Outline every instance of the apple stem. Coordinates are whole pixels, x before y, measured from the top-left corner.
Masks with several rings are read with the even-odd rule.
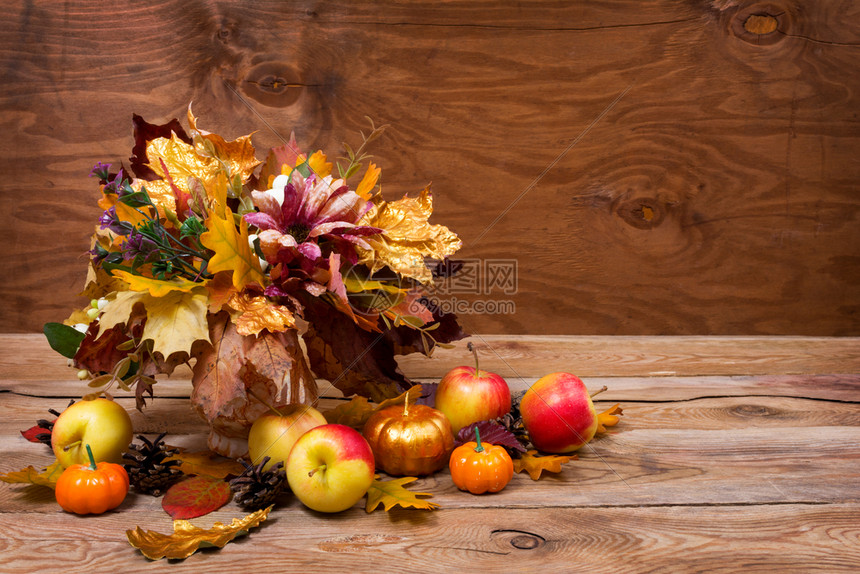
[[[285,415],[270,403],[258,395],[251,389],[247,387],[247,393],[255,399],[264,405],[268,408],[274,413],[279,416],[283,416]]]
[[[96,471],[97,467],[91,448],[89,444],[85,445],[89,460],[90,464],[90,470]]]
[[[479,363],[479,357],[476,348],[470,341],[467,345],[467,349],[472,352],[475,360],[475,376],[478,377],[480,376]]]
[[[312,477],[316,472],[327,469],[325,464],[323,464],[309,471],[308,476]]]
[[[475,449],[474,448],[475,452],[482,452],[485,450],[482,445],[479,430],[477,424],[474,428],[476,439],[477,445]]]
[[[592,399],[597,395],[603,392],[608,390],[608,387],[604,385],[602,388],[590,394],[590,398],[592,398]]]
[[[63,449],[64,452],[67,452],[73,448],[78,447],[81,443],[80,439],[79,440],[64,446]]]

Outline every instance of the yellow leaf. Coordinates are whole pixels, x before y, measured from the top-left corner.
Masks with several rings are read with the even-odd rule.
[[[418,480],[414,477],[405,477],[382,482],[377,474],[367,493],[366,512],[371,513],[382,503],[386,512],[396,505],[405,508],[411,507],[419,509],[432,510],[439,508],[439,504],[416,498],[420,496],[432,496],[432,494],[423,492],[412,492],[405,489],[403,485]]]
[[[175,278],[167,281],[136,275],[126,271],[120,270],[114,270],[112,274],[129,285],[128,289],[132,291],[148,291],[152,297],[162,297],[173,291],[188,292],[197,287],[203,286],[203,283],[191,281],[183,278]]]
[[[205,451],[185,452],[185,450],[179,447],[168,447],[181,451],[175,455],[165,458],[165,461],[176,460],[182,461],[178,469],[188,475],[194,474],[210,476],[216,478],[225,478],[228,474],[238,475],[242,474],[245,470],[243,466],[235,460],[220,456],[211,451]]]
[[[196,178],[205,185],[224,169],[221,163],[216,158],[200,156],[194,147],[185,143],[174,132],[170,138],[157,138],[147,142],[146,153],[149,160],[149,167],[161,178],[169,177],[178,189],[190,195],[189,178]],[[142,183],[153,203],[162,212],[166,209],[176,212],[175,193],[166,178]]]
[[[292,313],[287,307],[275,304],[262,295],[252,295],[246,291],[241,293],[233,293],[228,302],[228,306],[236,313],[230,312],[236,327],[237,332],[242,335],[258,335],[262,330],[266,329],[272,332],[284,331],[289,328],[295,327],[295,318]]]
[[[619,404],[616,404],[605,411],[598,414],[598,427],[595,433],[603,433],[607,432],[606,426],[607,427],[615,426],[619,421],[619,417],[624,414]]]
[[[461,246],[461,242],[457,235],[442,225],[432,225],[427,222],[432,212],[432,196],[428,185],[417,198],[405,197],[399,201],[387,202],[381,199],[375,199],[372,208],[359,220],[358,225],[376,227],[382,229],[382,233],[365,237],[365,241],[371,245],[371,251],[357,246],[360,264],[366,264],[374,273],[386,266],[400,274],[417,280],[422,283],[432,283],[432,274],[424,262],[425,257],[442,259],[456,252]]]
[[[99,321],[99,336],[119,324],[126,323],[138,303],[143,305],[147,318],[142,335],[143,340],[149,339],[153,340],[153,350],[161,353],[165,359],[175,352],[186,352],[190,354],[192,344],[198,340],[209,341],[207,314],[208,309],[207,296],[200,292],[191,292],[171,291],[161,297],[153,297],[146,291],[120,291],[107,306]]]
[[[331,174],[333,166],[332,162],[327,162],[327,157],[322,151],[318,150],[312,154],[308,162],[308,164],[312,172],[316,174],[320,179]]]
[[[258,257],[252,252],[248,239],[248,230],[246,222],[241,219],[238,230],[234,222],[232,211],[228,207],[225,211],[225,219],[213,214],[207,219],[206,223],[208,230],[200,236],[200,240],[203,245],[215,252],[208,264],[208,272],[215,272],[228,270],[233,271],[233,286],[240,291],[248,284],[252,283],[265,284]]]
[[[234,518],[229,526],[216,521],[210,529],[198,528],[186,520],[174,520],[174,532],[171,536],[149,530],[145,531],[138,526],[133,530],[126,530],[127,537],[131,546],[140,550],[142,554],[151,560],[158,560],[163,558],[174,559],[184,559],[191,555],[201,547],[214,546],[222,548],[237,536],[247,534],[250,529],[259,526],[267,517],[273,506],[252,513],[241,519]]]
[[[40,472],[36,470],[33,466],[29,466],[21,470],[7,473],[0,475],[0,481],[15,484],[32,484],[49,487],[54,490],[57,480],[64,469],[57,460],[56,461]]]
[[[334,423],[341,424],[358,429],[362,428],[367,420],[375,411],[374,405],[370,404],[367,398],[362,396],[356,395],[348,402],[342,403],[333,409],[325,412],[324,415],[328,423]]]
[[[240,137],[229,142],[219,135],[198,129],[197,120],[193,114],[189,104],[188,113],[188,119],[191,133],[194,138],[195,147],[199,154],[205,156],[213,156],[228,169],[231,177],[240,176],[243,183],[248,179],[256,167],[261,163],[255,156],[255,149],[251,141],[252,134]]]
[[[543,471],[556,473],[561,472],[562,465],[572,460],[578,460],[578,455],[566,456],[553,455],[537,456],[537,450],[529,450],[528,452],[520,454],[520,458],[513,459],[514,470],[518,473],[525,471],[535,481],[539,479]]]
[[[370,162],[368,168],[356,189],[355,193],[361,197],[362,199],[369,200],[372,194],[372,192],[378,181],[381,171],[374,163]]]

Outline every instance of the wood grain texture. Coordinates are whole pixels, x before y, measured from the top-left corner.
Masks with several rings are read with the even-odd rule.
[[[860,410],[860,385],[856,371],[843,374],[590,377],[589,388],[607,384],[611,389],[599,396],[598,409],[619,401],[626,412],[618,425],[593,441],[560,472],[533,482],[526,474],[517,474],[506,489],[496,495],[474,496],[455,489],[446,470],[419,480],[410,488],[430,493],[442,509],[432,512],[402,510],[367,514],[360,505],[334,516],[309,511],[287,493],[264,526],[221,550],[205,550],[184,561],[149,563],[125,542],[124,531],[135,526],[169,533],[172,524],[156,498],[132,493],[117,511],[86,519],[61,512],[45,488],[0,484],[0,511],[5,532],[0,543],[0,571],[17,574],[49,569],[67,572],[224,571],[378,572],[381,567],[391,572],[543,572],[547,571],[630,572],[854,572],[860,567]],[[47,446],[26,442],[18,432],[80,394],[81,384],[51,366],[55,355],[26,335],[0,337],[0,472],[48,464],[54,459]],[[169,430],[168,442],[196,450],[205,447],[206,427],[189,409],[186,380],[165,381],[162,394],[142,413],[134,411],[131,396],[116,399],[130,411],[136,432],[151,433]],[[527,370],[531,361],[558,361],[579,338],[522,338],[509,363],[514,370]],[[625,356],[659,348],[659,341],[622,338],[615,352]],[[232,502],[214,514],[193,521],[202,527],[243,514]],[[763,356],[779,356],[786,348],[775,338],[769,348],[760,338],[754,345]],[[331,396],[319,406],[325,411],[343,400]],[[738,349],[715,338],[711,344],[724,349]]]
[[[0,174],[0,261],[5,273],[0,331],[27,332],[68,316],[83,281],[88,238],[98,214],[95,185],[86,175],[96,160],[119,164],[130,155],[132,112],[159,123],[181,115],[191,100],[204,128],[232,137],[255,131],[258,148],[277,144],[294,128],[301,144],[338,154],[342,140],[354,142],[366,114],[391,126],[374,150],[389,198],[416,191],[432,180],[436,194],[436,219],[460,233],[466,245],[459,256],[469,260],[517,259],[517,292],[455,293],[440,285],[440,301],[513,301],[516,313],[463,313],[463,324],[472,332],[611,335],[860,335],[860,204],[855,187],[860,175],[858,118],[860,27],[856,3],[846,0],[810,3],[797,0],[594,1],[585,3],[544,0],[526,4],[454,1],[441,3],[314,1],[147,0],[120,7],[102,0],[61,3],[15,0],[6,7],[6,24],[0,32]]]

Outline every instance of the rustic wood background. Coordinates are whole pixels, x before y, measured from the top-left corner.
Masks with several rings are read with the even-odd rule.
[[[519,288],[515,296],[496,291],[470,298],[515,301],[516,314],[463,316],[464,325],[472,332],[613,335],[759,334],[860,335],[860,122],[860,3],[853,1],[633,0],[501,2],[480,1],[420,2],[148,0],[139,2],[14,0],[5,4],[5,23],[0,32],[0,201],[1,331],[26,332],[68,315],[83,281],[88,238],[98,214],[96,184],[86,176],[95,161],[122,162],[130,155],[132,113],[156,123],[183,116],[190,101],[204,128],[233,138],[255,130],[258,149],[276,145],[294,129],[301,144],[339,154],[341,141],[355,142],[368,117],[391,126],[374,149],[388,197],[417,191],[432,180],[437,202],[436,217],[463,237],[462,259],[517,259]]]

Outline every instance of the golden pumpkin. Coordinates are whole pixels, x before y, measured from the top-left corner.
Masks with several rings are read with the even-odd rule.
[[[450,423],[445,415],[440,411],[425,405],[409,405],[408,401],[402,406],[396,405],[385,408],[371,416],[364,426],[363,435],[370,445],[376,461],[377,468],[391,475],[414,476],[431,474],[445,467],[453,448],[453,436]]]

